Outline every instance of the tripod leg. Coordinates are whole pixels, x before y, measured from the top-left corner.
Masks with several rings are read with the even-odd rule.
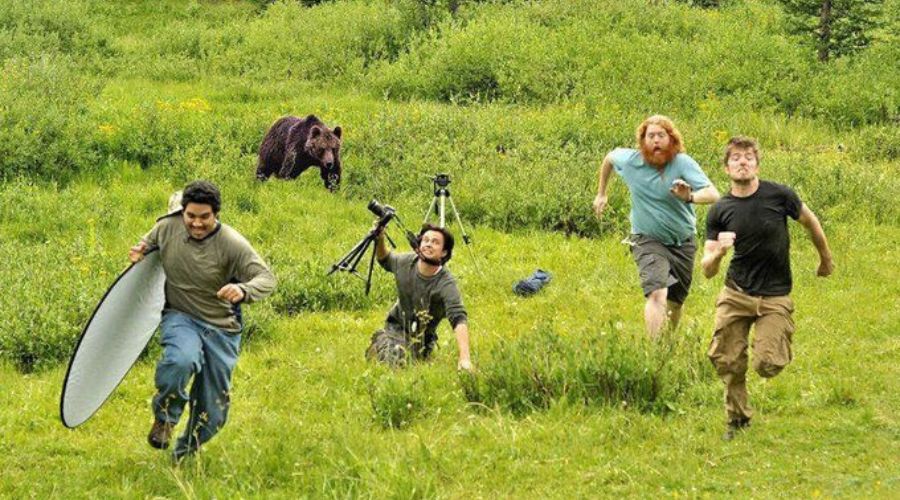
[[[371,231],[359,242],[343,257],[336,263],[332,265],[332,267],[328,274],[329,275],[338,270],[344,270],[355,274],[357,273],[356,268],[359,262],[364,255],[368,248],[374,241],[374,235]]]
[[[369,247],[374,245],[374,236],[369,236],[365,244],[362,248],[356,255],[352,263],[351,272],[355,273],[357,272],[357,268],[362,259],[365,255],[369,248]]]
[[[368,295],[370,291],[371,285],[372,275],[374,267],[376,252],[373,250],[371,254],[369,266],[367,276],[365,287],[365,294]]]
[[[466,232],[462,222],[461,218],[453,200],[451,197],[448,197],[456,220],[460,228],[460,231],[463,237],[463,240],[470,254],[478,272],[482,274],[481,269],[475,256],[470,245],[471,241],[470,237]]]
[[[437,200],[437,197],[434,197],[429,207],[426,211],[423,222],[423,224],[427,224],[430,216],[435,208]]]

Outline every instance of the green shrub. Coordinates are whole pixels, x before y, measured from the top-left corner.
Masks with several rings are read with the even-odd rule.
[[[16,56],[28,55],[33,56],[66,54],[77,55],[87,62],[112,55],[113,51],[109,39],[95,23],[89,2],[77,1],[58,2],[47,0],[38,0],[26,2],[3,1],[0,5],[0,61]]]
[[[316,6],[312,8],[303,8],[292,2],[278,2],[269,7],[262,17],[251,22],[240,31],[240,42],[227,49],[220,61],[214,61],[214,68],[249,78],[266,79],[306,79],[318,82],[355,81],[374,60],[394,58],[402,50],[407,39],[414,33],[401,12],[383,4],[354,1]]]
[[[386,429],[391,428],[402,429],[408,427],[413,421],[426,415],[428,408],[427,401],[429,393],[423,378],[404,376],[404,374],[387,372],[376,376],[368,381],[367,388],[372,408],[374,420],[382,427]]]
[[[695,356],[674,353],[675,345],[665,342],[655,345],[633,339],[611,322],[600,332],[558,332],[548,325],[518,336],[504,337],[492,348],[476,374],[462,374],[460,383],[467,401],[490,408],[496,407],[518,415],[546,409],[559,402],[590,405],[607,405],[629,407],[648,412],[663,413],[676,408],[678,395],[684,387],[694,382],[702,369],[691,364],[702,362]]]
[[[369,397],[374,422],[384,429],[406,429],[420,420],[437,416],[446,408],[453,406],[453,401],[458,399],[458,393],[447,379],[446,373],[442,373],[427,362],[420,362],[401,369],[393,369],[374,363],[370,364],[361,377]]]
[[[97,91],[97,85],[81,77],[74,69],[70,60],[62,56],[54,57],[46,56],[38,59],[11,58],[3,62],[0,71],[0,161],[0,180],[7,180],[19,176],[65,181],[78,172],[96,168],[98,159],[90,141],[96,132],[85,117],[91,100]]]
[[[824,119],[838,128],[847,129],[869,124],[881,124],[895,122],[900,118],[900,92],[896,83],[900,77],[900,69],[895,63],[900,55],[898,44],[882,44],[871,48],[855,58],[838,60],[823,66],[808,85],[808,97],[798,109],[804,114]]]

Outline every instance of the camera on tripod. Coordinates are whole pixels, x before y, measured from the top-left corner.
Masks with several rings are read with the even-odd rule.
[[[374,214],[379,217],[377,224],[379,228],[386,226],[396,215],[396,211],[393,207],[379,203],[377,199],[373,199],[367,204],[367,209]]]
[[[432,178],[434,185],[436,193],[440,189],[446,189],[451,182],[449,174],[442,173],[438,173]]]
[[[414,250],[417,246],[416,235],[409,231],[403,224],[395,209],[391,206],[382,204],[376,199],[372,199],[367,205],[368,210],[379,217],[374,228],[369,231],[363,239],[359,242],[339,261],[333,265],[328,273],[329,275],[337,271],[345,271],[364,280],[366,294],[370,292],[372,271],[374,267],[376,251],[372,251],[369,261],[369,266],[366,278],[363,278],[357,270],[357,267],[364,256],[390,221],[394,220],[399,227],[405,234],[407,240]],[[392,246],[397,247],[386,233],[385,236]]]

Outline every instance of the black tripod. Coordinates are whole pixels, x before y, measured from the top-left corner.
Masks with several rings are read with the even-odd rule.
[[[380,217],[375,226],[345,255],[336,263],[332,265],[331,269],[326,275],[330,275],[339,270],[348,272],[365,281],[365,294],[369,294],[374,263],[376,253],[373,248],[366,278],[363,278],[357,270],[358,265],[369,249],[375,242],[380,232],[384,231],[388,223],[392,220],[396,220],[401,229],[406,233],[407,239],[415,250],[416,236],[404,227],[394,208],[379,204],[376,200],[372,200],[366,207]],[[385,235],[392,246],[396,249],[396,245],[385,232]]]
[[[458,225],[464,242],[479,273],[481,272],[471,247],[471,239],[465,230],[461,218],[450,193],[449,186],[451,182],[449,174],[439,173],[432,178],[434,190],[434,197],[424,217],[423,223],[427,224],[431,215],[436,211],[439,222],[439,227],[444,228],[446,225],[446,202],[449,202]]]

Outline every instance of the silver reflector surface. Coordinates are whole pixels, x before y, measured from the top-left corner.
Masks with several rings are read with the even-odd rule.
[[[152,251],[145,256],[143,260],[130,266],[114,282],[98,305],[82,333],[70,362],[63,386],[60,408],[60,416],[65,427],[73,428],[85,422],[100,408],[126,375],[148,343],[160,322],[165,300],[164,288],[165,278],[158,251]]]

